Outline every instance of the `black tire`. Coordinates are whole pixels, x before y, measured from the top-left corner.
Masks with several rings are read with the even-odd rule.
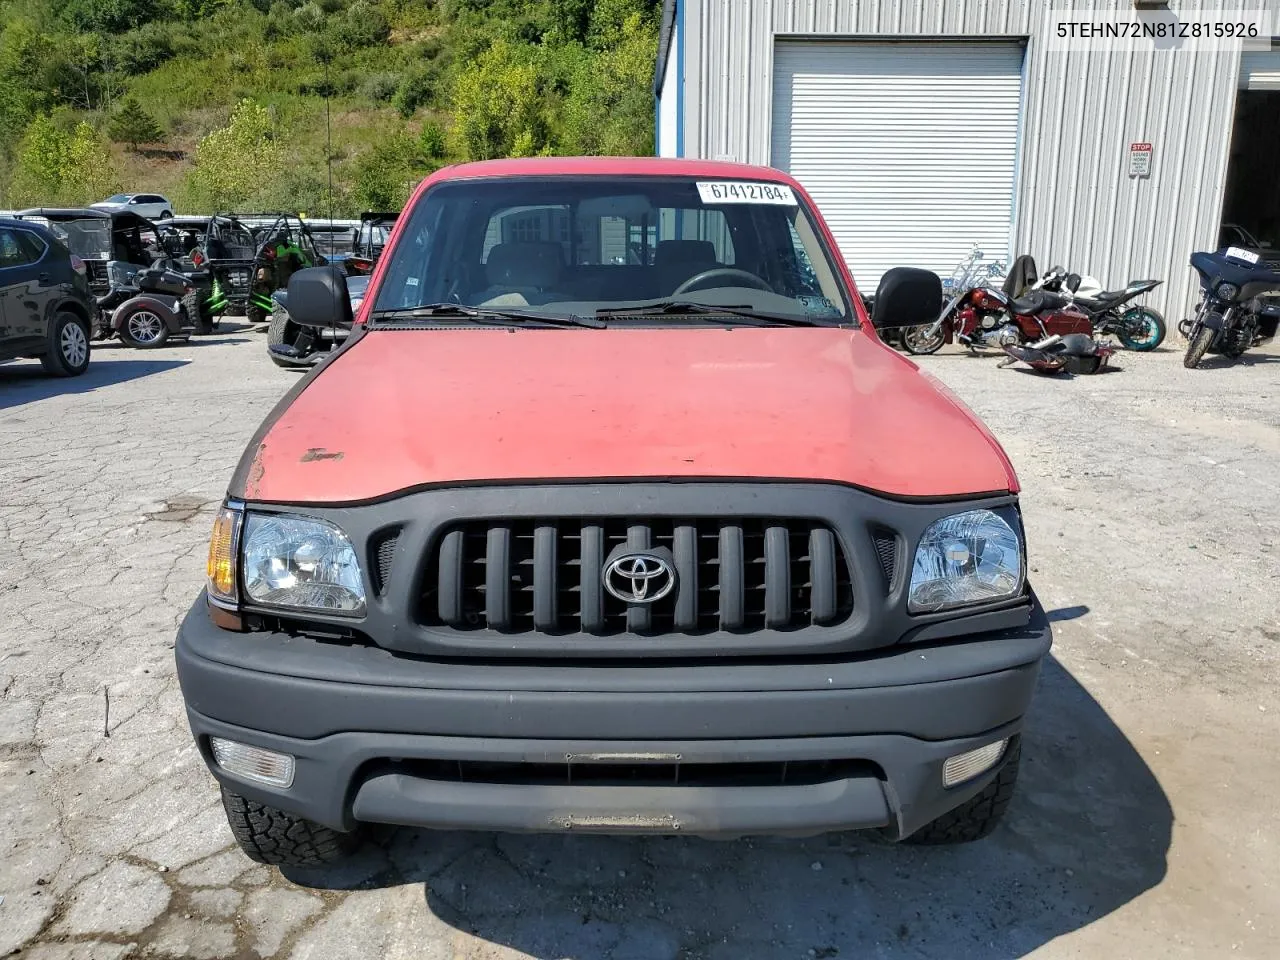
[[[1146,352],[1156,349],[1165,339],[1167,328],[1165,320],[1159,312],[1151,308],[1143,307],[1127,311],[1122,317],[1118,335],[1121,342],[1127,349],[1138,352]],[[1133,336],[1135,327],[1139,322],[1143,323],[1144,336],[1138,337]]]
[[[901,341],[904,349],[914,355],[927,355],[935,353],[939,350],[945,341],[945,334],[941,326],[933,337],[926,339],[922,338],[923,333],[931,324],[902,328],[901,335]]]
[[[1190,341],[1185,354],[1183,364],[1186,369],[1195,369],[1207,351],[1214,337],[1215,332],[1211,327],[1201,326],[1199,330],[1195,332]]]
[[[122,342],[129,346],[139,349],[154,349],[163,346],[168,339],[170,334],[167,324],[158,311],[144,303],[139,303],[125,311],[121,316],[119,335]]]
[[[182,299],[182,305],[188,316],[193,321],[196,335],[206,335],[212,333],[214,328],[208,306],[208,301],[201,291],[197,290],[185,295]]]
[[[987,836],[998,826],[1008,807],[1014,792],[1020,761],[1020,738],[1015,738],[1009,747],[1001,768],[995,777],[984,789],[964,803],[921,828],[905,839],[906,843],[922,845],[940,845],[972,842]]]
[[[171,210],[163,210],[159,219],[163,220],[167,219],[171,219],[173,215]]]
[[[261,307],[250,304],[245,306],[245,316],[248,323],[255,325],[260,325],[268,322],[268,315]]]
[[[295,368],[297,364],[291,363],[271,352],[269,348],[274,345],[286,345],[293,346],[300,332],[298,326],[292,322],[287,312],[278,308],[272,315],[271,322],[267,332],[268,354],[274,364],[283,368]]]
[[[256,862],[276,866],[314,867],[334,862],[353,852],[360,845],[359,833],[343,833],[288,812],[246,798],[223,787],[221,793],[225,813],[233,835],[245,854]]]
[[[55,316],[49,332],[47,352],[40,357],[43,370],[51,376],[68,377],[82,375],[89,366],[90,355],[89,332],[84,321],[70,311],[60,311]]]

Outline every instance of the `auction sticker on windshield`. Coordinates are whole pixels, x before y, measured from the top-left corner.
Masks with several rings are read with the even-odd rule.
[[[797,202],[790,187],[786,185],[757,182],[729,181],[698,181],[697,186],[701,201],[706,204],[741,203],[754,203],[796,206]]]
[[[1260,259],[1258,254],[1252,252],[1241,248],[1232,246],[1228,248],[1225,254],[1226,257],[1239,260],[1251,264],[1256,265]]]

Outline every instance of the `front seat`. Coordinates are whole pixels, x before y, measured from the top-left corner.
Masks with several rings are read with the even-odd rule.
[[[479,304],[514,306],[545,303],[556,290],[564,271],[563,249],[558,242],[514,242],[498,244],[491,248],[484,266],[485,281],[490,285],[476,296]]]
[[[657,272],[659,296],[668,296],[683,283],[692,277],[707,270],[724,266],[717,259],[714,245],[711,241],[687,239],[671,239],[657,242],[654,253],[654,267]]]

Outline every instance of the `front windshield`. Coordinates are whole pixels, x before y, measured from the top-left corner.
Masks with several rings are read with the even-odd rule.
[[[104,202],[111,203],[126,203],[131,199],[130,195],[118,194],[107,198]]]
[[[848,317],[847,300],[828,252],[820,241],[811,216],[784,185],[738,181],[729,183],[665,177],[595,178],[512,178],[447,182],[432,189],[415,206],[394,252],[375,304],[375,314],[449,302],[476,308],[516,309],[533,314],[586,315],[670,301],[728,308],[821,323],[837,323]]]
[[[112,249],[111,221],[107,219],[82,219],[48,222],[48,226],[70,251],[83,259],[104,260],[111,259]]]

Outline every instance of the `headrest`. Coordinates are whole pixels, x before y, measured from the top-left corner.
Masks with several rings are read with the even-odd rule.
[[[559,280],[564,266],[562,246],[554,242],[526,242],[522,243],[499,243],[490,249],[485,266],[486,280],[493,286],[546,288],[554,286]]]
[[[658,242],[655,249],[654,262],[655,266],[666,266],[676,264],[701,264],[718,262],[714,245],[711,241],[698,240],[672,239]]]

